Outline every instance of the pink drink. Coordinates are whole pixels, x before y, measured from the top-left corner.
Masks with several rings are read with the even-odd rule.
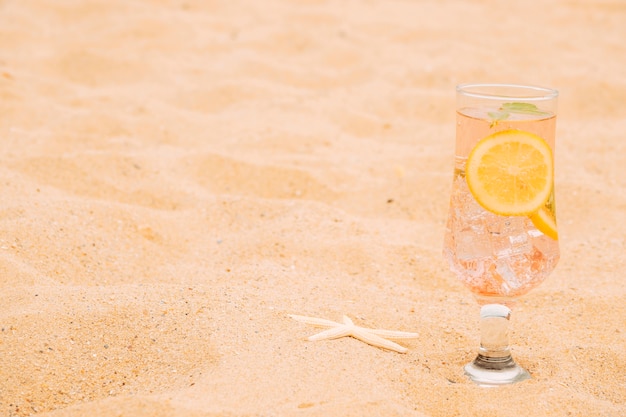
[[[479,140],[498,131],[515,129],[533,133],[543,138],[554,152],[556,116],[550,112],[540,111],[503,113],[501,108],[487,109],[466,107],[457,110],[457,128],[455,168],[449,214],[444,244],[444,255],[459,279],[477,295],[485,297],[511,298],[524,294],[544,281],[557,264],[559,257],[558,241],[538,229],[528,216],[503,216],[487,211],[475,200],[468,187],[465,177],[465,164],[471,151]],[[555,219],[554,192],[544,207],[544,212]]]

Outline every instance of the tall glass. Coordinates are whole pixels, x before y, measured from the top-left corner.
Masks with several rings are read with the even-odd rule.
[[[555,267],[559,258],[559,251],[553,186],[557,91],[541,87],[506,84],[465,84],[457,86],[456,131],[456,153],[450,206],[444,244],[444,255],[454,273],[474,294],[481,307],[481,342],[477,357],[465,367],[465,373],[480,386],[495,386],[521,381],[530,377],[528,372],[515,363],[510,353],[508,332],[511,309],[515,300],[543,282]]]

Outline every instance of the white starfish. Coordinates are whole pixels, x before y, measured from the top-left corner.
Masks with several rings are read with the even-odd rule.
[[[318,318],[296,315],[289,315],[292,319],[319,327],[329,327],[329,329],[309,337],[308,341],[315,341],[327,339],[333,339],[350,336],[374,346],[395,351],[401,353],[406,353],[408,349],[394,342],[390,341],[384,338],[397,339],[410,339],[419,337],[417,333],[366,328],[355,325],[353,321],[345,315],[343,317],[343,324],[329,320]]]

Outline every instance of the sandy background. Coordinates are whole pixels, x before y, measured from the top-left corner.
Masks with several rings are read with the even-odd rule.
[[[626,3],[621,1],[522,1],[382,0],[197,0],[0,0],[0,415],[91,416],[432,416],[626,416],[626,284],[624,280],[626,236]],[[560,89],[556,177],[562,257],[551,279],[522,299],[514,312],[512,341],[515,358],[532,372],[533,380],[503,389],[484,390],[465,380],[460,367],[473,357],[478,341],[478,305],[444,265],[441,250],[453,169],[455,84],[479,81],[532,83]],[[318,342],[304,340],[319,330],[286,317],[292,313],[338,320],[346,313],[362,326],[419,332],[420,339],[405,342],[407,355],[384,351],[350,338]]]

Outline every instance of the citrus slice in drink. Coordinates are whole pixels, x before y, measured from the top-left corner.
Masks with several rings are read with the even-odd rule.
[[[511,129],[492,134],[479,141],[468,157],[466,168],[466,177],[469,188],[476,201],[487,210],[500,215],[520,215],[528,216],[538,212],[548,199],[552,191],[553,179],[553,164],[552,151],[544,139],[530,132]]]
[[[541,232],[545,235],[555,240],[558,240],[558,234],[555,216],[553,214],[548,208],[542,206],[537,212],[533,214],[530,218],[534,226]]]

